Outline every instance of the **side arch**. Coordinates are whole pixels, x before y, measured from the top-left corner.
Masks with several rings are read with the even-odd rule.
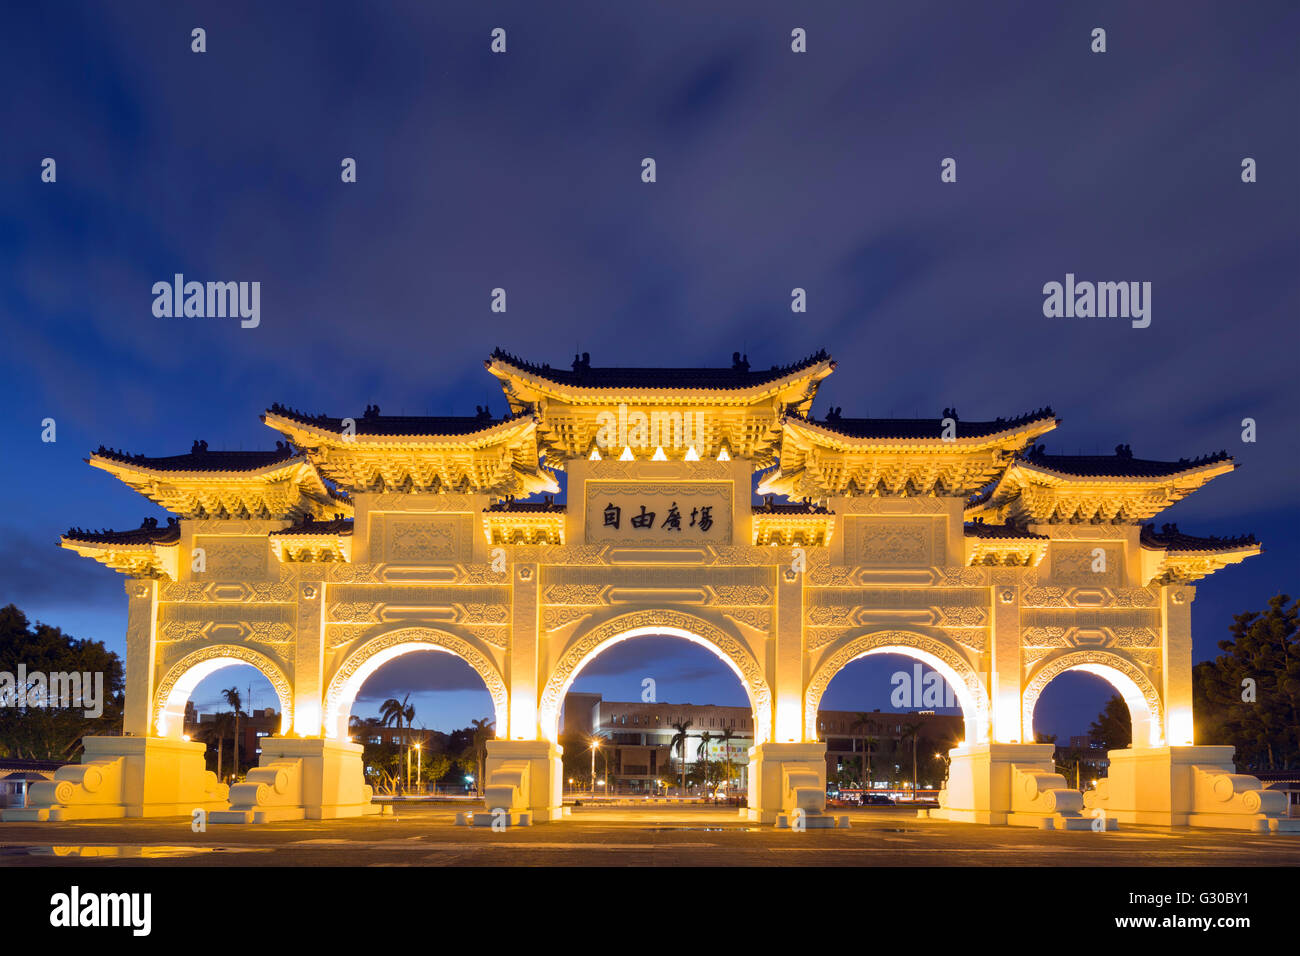
[[[1163,707],[1158,689],[1135,663],[1119,655],[1104,651],[1088,650],[1067,653],[1044,663],[1034,672],[1026,684],[1022,699],[1022,722],[1027,734],[1034,734],[1033,715],[1042,692],[1052,679],[1069,670],[1080,670],[1100,676],[1114,687],[1128,706],[1132,722],[1134,748],[1159,747],[1164,741]]]
[[[388,661],[414,650],[436,650],[459,657],[471,666],[483,680],[493,700],[497,737],[506,737],[508,732],[508,695],[505,680],[494,663],[468,640],[441,629],[424,626],[415,626],[384,632],[367,640],[348,655],[329,681],[324,699],[324,732],[328,739],[344,739],[348,737],[348,717],[359,690],[367,678]]]
[[[849,663],[864,656],[890,653],[908,656],[927,664],[944,676],[961,705],[965,724],[965,743],[983,743],[988,741],[990,722],[990,709],[987,691],[979,675],[964,655],[948,644],[936,638],[911,631],[886,630],[867,633],[853,638],[822,661],[810,679],[804,697],[805,737],[815,734],[817,715],[824,692],[833,678]]]
[[[288,734],[293,718],[293,690],[289,678],[277,663],[265,655],[242,645],[213,645],[188,654],[170,668],[158,686],[154,696],[152,725],[159,736],[181,737],[183,730],[185,705],[194,689],[207,676],[230,664],[245,664],[253,666],[268,679],[276,693],[281,711],[280,735]]]
[[[621,614],[595,625],[569,646],[554,667],[540,696],[538,707],[538,719],[541,736],[552,742],[558,742],[560,711],[564,697],[576,676],[586,664],[612,645],[633,637],[657,635],[680,637],[713,651],[739,678],[747,693],[755,716],[755,745],[768,741],[771,730],[772,702],[770,689],[760,664],[741,640],[704,618],[681,610],[642,610]]]

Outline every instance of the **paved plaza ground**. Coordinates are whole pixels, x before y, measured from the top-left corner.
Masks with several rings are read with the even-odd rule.
[[[1131,826],[1110,833],[1046,831],[1013,827],[992,827],[919,819],[913,810],[882,808],[835,811],[850,816],[851,828],[794,832],[740,822],[735,811],[701,807],[575,808],[570,820],[505,831],[455,826],[456,806],[409,805],[380,817],[334,821],[309,821],[256,825],[209,825],[206,833],[193,833],[189,818],[44,824],[0,823],[0,867],[68,865],[75,867],[158,865],[199,866],[641,866],[1072,866],[1243,867],[1300,865],[1300,836]]]

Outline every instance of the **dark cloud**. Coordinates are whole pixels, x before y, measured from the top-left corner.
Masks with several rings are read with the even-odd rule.
[[[1268,553],[1204,582],[1194,612],[1198,657],[1210,654],[1231,616],[1300,576],[1300,508],[1293,493],[1300,202],[1288,166],[1300,152],[1294,115],[1300,11],[1285,1],[1253,4],[1251,17],[1224,15],[1224,4],[1101,4],[1085,18],[1051,3],[821,5],[792,16],[787,4],[705,2],[677,8],[499,3],[491,15],[413,2],[310,18],[274,6],[122,3],[14,9],[7,18],[0,126],[0,317],[5,409],[0,434],[23,488],[0,565],[16,598],[119,609],[119,585],[68,555],[26,557],[71,524],[137,523],[144,504],[77,460],[99,442],[157,454],[185,450],[196,436],[216,447],[268,447],[275,437],[256,418],[273,401],[344,415],[377,401],[386,411],[462,413],[501,397],[479,363],[495,344],[555,365],[580,348],[598,364],[722,364],[739,348],[759,367],[788,362],[825,345],[841,364],[818,400],[854,414],[931,414],[955,404],[965,418],[1010,415],[1051,403],[1065,422],[1048,447],[1071,452],[1131,443],[1136,453],[1176,458],[1229,447],[1245,466],[1162,516],[1195,533],[1258,532]],[[150,286],[173,275],[263,282],[262,327],[152,317]],[[1153,325],[1043,319],[1041,287],[1070,271],[1087,278],[1152,281]],[[60,421],[59,453],[33,449],[32,437],[47,414]],[[1093,20],[1108,27],[1110,53],[1087,52]],[[488,30],[507,26],[510,53],[488,53]],[[189,52],[189,30],[207,25],[209,53]],[[38,182],[42,156],[58,158],[59,183]],[[789,52],[794,22],[808,29],[808,54]],[[489,289],[508,289],[509,312],[489,313]],[[958,159],[958,183],[939,183],[939,159]],[[792,287],[808,289],[809,313],[790,315]],[[358,159],[359,182],[339,183],[341,157]],[[1258,158],[1260,182],[1241,184],[1239,162]],[[1259,443],[1239,442],[1241,418],[1259,421]],[[640,182],[642,157],[657,158],[659,182]]]

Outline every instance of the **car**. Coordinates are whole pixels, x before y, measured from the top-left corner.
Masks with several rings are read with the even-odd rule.
[[[886,795],[877,794],[867,795],[863,798],[863,804],[876,806],[883,805],[890,806],[894,805],[894,800]]]

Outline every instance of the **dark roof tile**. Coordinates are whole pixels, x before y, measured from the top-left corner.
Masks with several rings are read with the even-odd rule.
[[[1107,456],[1065,455],[1049,455],[1040,444],[1017,456],[1021,461],[1066,474],[1090,477],[1164,477],[1213,463],[1232,460],[1230,455],[1224,451],[1194,459],[1181,459],[1175,463],[1134,458],[1127,445],[1118,446],[1116,454]]]
[[[1177,525],[1168,523],[1164,524],[1160,532],[1156,532],[1154,522],[1143,526],[1140,533],[1140,542],[1144,547],[1172,551],[1224,551],[1259,545],[1254,535],[1245,535],[1234,537],[1220,537],[1216,536],[1200,537],[1185,534],[1179,531]]]
[[[626,367],[592,368],[587,353],[575,360],[570,370],[527,362],[498,348],[494,350],[486,365],[499,360],[523,371],[562,385],[593,388],[694,388],[728,390],[743,389],[764,385],[829,360],[830,356],[824,349],[796,363],[764,370],[751,370],[747,359],[735,354],[731,368],[648,368]]]
[[[367,407],[366,412],[353,418],[356,434],[378,436],[466,435],[481,431],[502,423],[531,416],[530,410],[496,419],[487,408],[483,408],[474,416],[382,416],[377,406]],[[338,432],[343,430],[344,418],[321,415],[311,415],[274,403],[268,412],[302,423]]]
[[[892,440],[921,439],[943,439],[945,417],[928,419],[866,418],[846,418],[839,415],[839,408],[831,409],[824,421],[818,422],[811,418],[807,421],[851,438]],[[956,438],[984,437],[1031,423],[1054,418],[1053,410],[1048,407],[1009,419],[1001,418],[990,421],[963,421],[953,416],[956,421]]]
[[[100,446],[94,454],[115,461],[166,472],[222,472],[255,471],[277,464],[287,463],[300,453],[286,442],[278,442],[276,450],[264,451],[208,451],[206,442],[196,441],[189,454],[160,457],[127,454],[121,451]]]
[[[101,530],[95,531],[71,527],[64,537],[70,540],[91,543],[131,545],[142,545],[153,544],[166,545],[178,543],[180,539],[180,527],[175,518],[168,518],[165,526],[159,527],[156,518],[146,518],[139,529],[124,531]]]

